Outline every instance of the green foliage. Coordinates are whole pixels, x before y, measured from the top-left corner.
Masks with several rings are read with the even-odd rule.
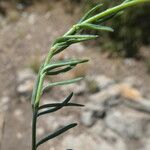
[[[144,44],[145,45],[150,44],[150,29],[149,31],[150,23],[149,15],[150,13],[150,4],[146,4],[148,5],[139,5],[138,7],[134,7],[125,12],[123,12],[123,15],[116,15],[113,19],[108,22],[105,22],[105,25],[109,25],[115,29],[115,33],[104,32],[100,33],[100,37],[102,37],[97,40],[97,44],[102,46],[104,50],[108,50],[113,55],[119,55],[127,57],[134,57],[139,56],[140,52],[139,50],[140,46]],[[101,9],[103,10],[110,7],[114,6],[118,4],[118,1],[108,0],[103,0],[99,1],[104,3],[103,7]],[[92,7],[100,2],[98,1],[99,0],[84,0],[84,5],[89,6],[87,7]]]
[[[82,63],[86,63],[88,60],[73,59],[56,62],[52,61],[52,58],[57,54],[63,51],[69,46],[75,43],[81,42],[94,39],[98,37],[98,36],[94,34],[93,35],[87,34],[89,35],[84,35],[82,31],[87,31],[87,29],[93,30],[96,31],[113,31],[113,28],[100,24],[104,23],[121,12],[125,9],[134,5],[143,3],[144,2],[150,2],[150,0],[132,0],[128,1],[125,1],[124,3],[101,12],[98,8],[102,7],[99,5],[93,8],[83,16],[79,22],[77,24],[73,25],[71,29],[61,37],[55,40],[50,49],[44,63],[41,66],[39,70],[34,90],[33,89],[32,102],[33,117],[32,126],[32,150],[36,150],[39,146],[51,139],[52,139],[77,125],[78,124],[74,123],[67,125],[60,129],[49,134],[49,135],[42,138],[37,142],[36,131],[37,118],[45,114],[54,112],[59,110],[64,107],[69,106],[73,106],[80,107],[84,105],[72,103],[70,101],[73,95],[73,93],[70,94],[64,101],[60,103],[56,103],[48,104],[40,106],[41,97],[43,96],[45,88],[47,90],[49,87],[61,85],[62,86],[76,82],[80,81],[83,78],[81,77],[64,81],[58,81],[53,83],[49,83],[49,85],[45,87],[43,86],[44,81],[47,76],[56,75],[61,73],[62,74],[66,72],[71,70],[73,68]]]

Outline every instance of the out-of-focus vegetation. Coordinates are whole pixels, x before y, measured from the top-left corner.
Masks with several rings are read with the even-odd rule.
[[[108,25],[114,28],[116,32],[112,33],[104,32],[100,33],[101,38],[96,42],[102,46],[104,50],[109,50],[113,55],[115,54],[127,57],[135,57],[139,56],[140,52],[139,50],[142,45],[149,45],[150,43],[150,29],[149,31],[150,23],[150,16],[149,18],[150,10],[150,4],[146,4],[146,5],[137,6],[132,8],[127,11],[125,11],[123,15],[119,15],[113,18],[113,20],[106,23]],[[87,7],[93,7],[93,5],[95,5],[100,2],[104,4],[104,9],[114,6],[118,3],[122,2],[121,1],[105,0],[100,0],[102,1],[96,0],[83,0]]]

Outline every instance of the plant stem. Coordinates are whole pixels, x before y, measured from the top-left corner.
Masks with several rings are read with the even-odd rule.
[[[39,70],[39,74],[41,74],[40,76],[39,83],[37,86],[38,86],[36,94],[35,106],[34,104],[33,108],[32,123],[32,150],[36,150],[37,149],[36,144],[36,131],[37,117],[38,109],[40,101],[42,91],[44,79],[45,78],[45,74],[43,74],[42,75],[42,70]],[[48,55],[44,63],[44,66],[46,66],[49,62],[52,57],[52,50],[50,50]]]
[[[126,8],[133,6],[137,4],[143,3],[146,2],[150,2],[150,0],[135,0],[130,2],[124,3],[123,3],[115,7],[108,9],[105,11],[90,18],[82,22],[83,23],[91,23],[104,17],[112,14],[115,12],[123,10]]]
[[[73,34],[75,31],[76,33],[76,29],[77,31],[75,24],[68,32],[63,35],[63,36],[67,36]]]
[[[33,110],[32,123],[32,150],[36,150],[36,129],[37,115],[37,108],[34,108]]]
[[[34,107],[37,107],[38,109],[40,100],[42,93],[43,83],[45,78],[45,74],[41,74],[43,73],[42,70],[43,72],[42,68],[39,72],[40,75],[39,80],[39,85],[38,83],[37,88],[38,86],[36,96],[35,103]],[[43,68],[49,63],[52,57],[52,56],[53,52],[52,54],[53,50],[52,48],[51,48],[45,60]]]

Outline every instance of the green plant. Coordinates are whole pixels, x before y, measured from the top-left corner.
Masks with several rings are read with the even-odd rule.
[[[38,73],[37,79],[34,90],[33,89],[32,102],[33,117],[32,126],[32,150],[36,150],[40,145],[53,138],[76,126],[78,124],[74,123],[66,126],[43,138],[37,142],[36,132],[36,128],[37,120],[40,116],[57,111],[64,107],[69,106],[82,106],[84,105],[69,102],[74,94],[72,93],[61,103],[56,103],[48,104],[40,106],[40,102],[41,98],[44,93],[44,91],[48,89],[53,86],[64,85],[73,83],[81,80],[83,78],[81,77],[64,81],[54,82],[56,83],[51,83],[47,86],[45,87],[43,86],[44,80],[46,76],[50,76],[60,74],[67,72],[75,67],[79,64],[87,62],[89,60],[77,60],[66,60],[57,62],[53,62],[52,59],[54,56],[61,52],[65,49],[72,44],[85,41],[94,39],[98,37],[97,35],[85,35],[84,36],[83,31],[88,29],[93,30],[102,31],[100,30],[112,32],[113,30],[111,27],[98,25],[112,18],[120,13],[122,13],[124,9],[144,2],[150,2],[150,0],[126,0],[121,4],[115,7],[106,10],[102,12],[98,12],[102,6],[102,4],[100,4],[96,6],[84,15],[81,19],[77,24],[73,25],[71,29],[61,37],[55,40],[50,49],[47,56],[45,61],[41,66]]]
[[[150,42],[150,36],[149,38],[150,32],[149,28],[150,24],[149,18],[150,8],[150,4],[146,4],[148,5],[139,5],[138,7],[134,7],[125,12],[124,11],[124,15],[117,15],[114,19],[104,23],[104,25],[111,26],[116,29],[115,30],[115,34],[106,32],[100,33],[101,38],[97,39],[95,43],[98,47],[100,45],[102,50],[105,51],[109,52],[110,55],[115,56],[131,57],[135,57],[135,58],[140,56],[140,47],[143,45],[148,45]],[[117,5],[121,0],[116,1],[108,0],[101,0],[102,3],[104,3],[103,10],[110,7]],[[86,7],[90,8],[94,5],[98,4],[98,0],[83,0],[83,4],[87,6]]]

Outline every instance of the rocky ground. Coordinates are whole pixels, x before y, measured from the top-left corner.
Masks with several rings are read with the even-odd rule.
[[[106,54],[99,52],[100,47],[93,48],[78,44],[71,47],[56,59],[79,57],[88,57],[91,61],[86,65],[74,70],[68,74],[49,79],[46,82],[85,75],[85,79],[79,83],[62,87],[56,87],[47,92],[42,99],[42,103],[49,103],[63,100],[70,92],[74,91],[73,101],[84,104],[85,108],[64,108],[56,113],[40,118],[37,131],[38,138],[42,136],[72,122],[78,122],[78,126],[67,133],[55,139],[40,147],[41,149],[54,150],[66,149],[79,150],[139,150],[150,150],[150,91],[150,77],[145,66],[144,62],[132,59],[108,58]],[[6,18],[1,17],[0,42],[0,128],[0,150],[25,150],[30,149],[31,141],[31,110],[30,99],[34,81],[36,77],[36,71],[40,63],[44,58],[51,42],[58,36],[64,33],[78,18],[78,10],[69,13],[64,10],[63,3],[59,2],[55,7],[47,7],[44,5],[37,5],[21,13],[11,10]]]

